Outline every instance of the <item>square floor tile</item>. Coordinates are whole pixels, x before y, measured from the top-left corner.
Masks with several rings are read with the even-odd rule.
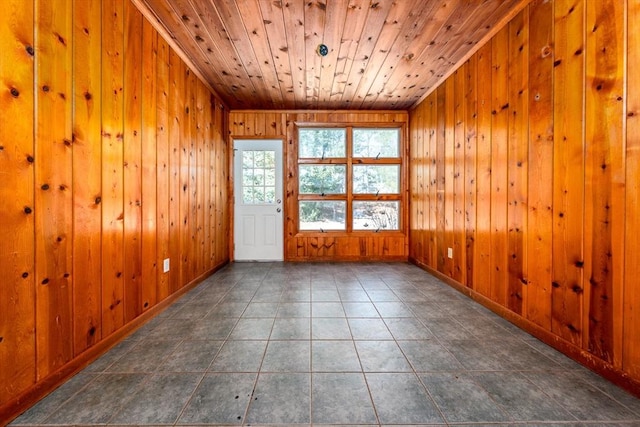
[[[311,338],[311,323],[309,318],[276,318],[270,338],[273,340],[307,340]]]
[[[195,340],[223,340],[227,338],[235,326],[238,320],[237,318],[224,318],[207,318],[196,321],[188,332],[183,338]]]
[[[463,366],[460,363],[447,349],[434,339],[429,340],[411,341],[398,341],[399,345],[416,372],[443,371],[455,371],[462,370]]]
[[[164,361],[177,347],[181,341],[145,340],[147,341],[141,341],[124,356],[109,366],[106,371],[109,372],[131,373],[140,372],[155,372]]]
[[[398,340],[422,340],[432,338],[433,334],[418,320],[414,318],[386,318],[385,322],[394,338]]]
[[[366,377],[373,399],[374,404],[381,424],[442,424],[445,423],[431,398],[427,394],[424,388],[416,376],[411,373],[367,373]]]
[[[411,368],[409,364],[398,346],[394,341],[356,341],[355,344],[364,372],[410,372]]]
[[[336,288],[333,285],[333,289],[322,289],[312,288],[311,294],[311,298],[313,302],[340,302],[340,297]]]
[[[350,318],[348,320],[351,330],[352,335],[355,340],[392,340],[393,338],[386,325],[380,318],[374,319]]]
[[[271,340],[268,344],[261,369],[261,372],[310,372],[311,351],[310,347],[311,345],[310,341],[275,341]]]
[[[251,397],[257,374],[227,373],[229,374],[207,374],[195,391],[193,396],[179,420],[178,424],[217,424],[238,425],[243,423],[246,410]]]
[[[338,289],[339,295],[342,302],[370,302],[368,294],[358,285],[359,289],[355,290],[356,289]]]
[[[327,339],[331,340],[350,339],[352,338],[346,318],[314,318],[312,321],[312,339]]]
[[[268,341],[227,341],[220,350],[218,354],[209,368],[209,371],[220,372],[258,372],[263,359],[264,352]]]
[[[537,387],[517,372],[487,372],[473,374],[476,382],[480,384],[501,407],[505,411],[511,416],[514,421],[571,421],[575,419],[560,403],[546,395],[544,391]]]
[[[82,393],[78,393],[66,402],[44,421],[48,424],[103,424],[109,421],[117,410],[131,399],[133,394],[149,375],[143,374],[119,374],[100,374]]]
[[[254,394],[249,407],[247,422],[253,424],[297,424],[310,422],[310,374],[295,373],[277,374],[266,374],[260,373]]]
[[[175,422],[202,378],[202,374],[169,373],[167,374],[157,374],[152,377],[134,394],[132,398],[111,420],[111,424],[117,423],[126,424],[171,424]]]
[[[339,302],[313,302],[311,305],[311,309],[312,317],[345,317],[345,313],[341,303]]]
[[[400,300],[393,291],[385,289],[379,289],[377,290],[367,290],[367,293],[371,301],[376,302],[396,302]]]
[[[503,422],[512,420],[492,399],[489,394],[470,377],[461,373],[432,373],[419,375],[433,399],[446,418],[447,422]]]
[[[380,316],[374,305],[372,303],[364,302],[343,302],[343,307],[345,311],[347,317],[356,318],[379,318]]]
[[[268,303],[252,302],[246,308],[242,315],[243,318],[271,318],[275,317],[278,309],[278,303]]]
[[[274,321],[273,318],[254,319],[250,318],[241,318],[236,325],[228,338],[232,340],[255,340],[268,339],[271,333]]]
[[[586,421],[616,421],[637,419],[636,415],[628,409],[594,386],[578,379],[574,375],[555,372],[527,372],[523,374],[547,395],[578,419]]]
[[[361,370],[359,359],[352,341],[312,341],[312,368],[314,372],[360,372]]]
[[[277,317],[282,318],[311,317],[311,304],[303,302],[296,302],[292,303],[284,302],[280,304],[277,314]]]
[[[181,343],[169,357],[165,359],[164,363],[159,366],[158,371],[175,372],[205,372],[210,365],[223,343],[222,341],[196,341],[186,340]]]
[[[373,424],[377,422],[371,399],[362,373],[314,373],[313,378],[312,403],[312,422],[319,424]]]
[[[206,317],[208,318],[217,317],[240,317],[248,305],[248,299],[247,302],[231,302],[223,301],[214,307],[212,309]]]
[[[374,304],[380,314],[383,318],[402,317],[413,317],[413,314],[405,304],[401,302],[375,302]]]

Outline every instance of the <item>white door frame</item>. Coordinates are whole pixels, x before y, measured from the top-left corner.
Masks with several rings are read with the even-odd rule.
[[[232,137],[232,161],[231,169],[233,174],[232,183],[233,199],[232,210],[233,214],[232,241],[232,260],[237,261],[284,261],[284,147],[284,138],[260,138]],[[278,151],[276,163],[276,204],[244,204],[242,190],[242,166],[241,153],[242,149],[247,150],[262,150],[271,148]],[[276,225],[276,247],[271,249],[266,257],[260,256],[246,256],[246,248],[238,247],[242,243],[238,240],[242,234],[240,216],[244,208],[250,209],[255,208],[259,209],[264,207],[263,212],[273,211]],[[238,256],[242,250],[245,254]]]

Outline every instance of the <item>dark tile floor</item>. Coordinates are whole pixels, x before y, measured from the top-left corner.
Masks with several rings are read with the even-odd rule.
[[[286,264],[237,263],[222,269],[17,419],[13,425],[282,425],[300,424],[357,425],[590,426],[640,426],[640,401],[561,355],[414,266],[407,264]]]

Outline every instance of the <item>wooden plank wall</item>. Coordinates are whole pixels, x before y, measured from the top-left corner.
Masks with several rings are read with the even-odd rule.
[[[284,141],[284,212],[285,216],[284,233],[284,246],[285,260],[292,261],[405,260],[408,256],[408,206],[404,206],[401,232],[385,233],[298,233],[297,177],[298,173],[296,137],[296,123],[308,123],[347,125],[356,124],[397,123],[403,126],[405,135],[408,116],[404,111],[261,111],[236,110],[229,113],[229,131],[231,139],[278,138]],[[405,164],[408,160],[407,144],[403,143],[403,157]],[[404,183],[409,181],[405,169]],[[409,190],[405,184],[405,201]]]
[[[0,425],[5,407],[53,378],[88,351],[176,292],[228,261],[229,210],[227,204],[226,109],[193,74],[130,1],[9,0],[0,19],[0,104],[0,270],[3,276],[0,292]],[[170,258],[170,272],[163,273],[163,259]]]
[[[640,330],[638,326],[640,300],[638,227],[639,223],[640,89],[637,74],[640,31],[633,24],[640,19],[638,2],[566,0],[534,0],[490,41],[410,113],[411,199],[410,259],[446,277],[472,295],[574,357],[622,381],[630,380],[636,389],[640,383]],[[441,259],[453,247],[453,260]],[[466,247],[460,248],[461,231],[466,237]],[[464,225],[458,210],[464,205]]]

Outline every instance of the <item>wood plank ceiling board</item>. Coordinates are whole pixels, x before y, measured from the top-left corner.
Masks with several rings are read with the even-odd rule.
[[[512,17],[528,4],[529,0],[197,0],[134,0],[144,14],[152,20],[162,34],[167,34],[205,81],[230,109],[409,109],[423,99]],[[327,56],[320,56],[317,49],[321,43],[328,47]]]

